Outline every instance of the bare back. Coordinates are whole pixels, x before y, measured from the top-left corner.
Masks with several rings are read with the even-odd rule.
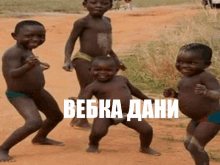
[[[196,85],[197,84],[201,84],[207,86],[207,89],[214,90],[219,89],[219,85],[218,82],[214,76],[210,73],[206,71],[203,72],[197,75],[189,77],[183,77],[179,83],[178,88],[179,93],[178,94],[179,103],[179,107],[182,113],[191,118],[195,120],[199,120],[204,117],[207,117],[210,113],[214,112],[218,109],[219,105],[219,101],[217,100],[208,98],[204,96],[195,94],[194,89],[195,91]]]
[[[39,64],[23,74],[22,73],[22,69],[27,65],[26,58],[33,55],[32,51],[28,50],[24,50],[16,45],[6,51],[3,56],[2,61],[3,62],[2,67],[3,74],[6,81],[7,87],[7,89],[16,92],[24,93],[29,94],[36,92],[39,92],[44,87],[45,81],[42,66],[41,68]]]

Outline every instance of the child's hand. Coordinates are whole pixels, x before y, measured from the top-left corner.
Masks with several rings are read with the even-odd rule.
[[[37,58],[36,56],[30,56],[26,58],[26,60],[31,67],[33,67],[40,63],[40,62]]]
[[[47,63],[41,62],[40,65],[43,69],[44,70],[46,70],[50,68],[50,65]]]
[[[118,68],[124,71],[127,69],[127,68],[121,60],[118,67],[120,67]]]
[[[202,95],[206,93],[207,91],[207,90],[206,86],[200,84],[196,84],[196,86],[195,91],[194,89],[195,94],[200,95]]]
[[[166,88],[168,89],[164,89],[163,94],[165,98],[169,97],[174,98],[176,97],[176,91],[175,90],[171,88]]]
[[[67,71],[68,71],[72,72],[74,67],[73,66],[71,61],[66,61],[63,66],[62,68]]]

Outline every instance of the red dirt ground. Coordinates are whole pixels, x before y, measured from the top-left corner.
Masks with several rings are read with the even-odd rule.
[[[139,146],[139,139],[137,133],[121,125],[111,127],[107,136],[101,141],[100,148],[101,152],[98,154],[93,154],[85,152],[88,142],[89,131],[77,130],[69,126],[70,119],[64,119],[50,135],[49,137],[65,142],[66,145],[62,147],[52,146],[36,146],[31,144],[31,138],[35,135],[32,135],[13,148],[10,153],[17,161],[12,163],[15,165],[47,165],[51,164],[56,165],[60,164],[65,165],[71,164],[78,165],[83,165],[87,164],[94,165],[98,164],[113,165],[117,165],[121,164],[132,165],[136,164],[141,165],[185,165],[193,164],[191,157],[184,148],[182,143],[185,133],[185,128],[190,119],[182,116],[178,119],[147,119],[154,129],[154,138],[151,146],[163,154],[159,157],[147,155],[138,152]],[[47,30],[47,38],[45,44],[33,51],[41,60],[51,64],[51,68],[45,72],[46,82],[46,88],[56,99],[61,109],[63,110],[63,100],[70,96],[77,96],[79,88],[75,73],[65,72],[62,68],[64,57],[64,47],[74,21],[85,14],[76,15],[72,14],[46,14],[39,14],[26,16],[12,17],[2,17],[0,20],[0,53],[3,54],[6,49],[15,43],[10,34],[13,30],[16,23],[24,19],[34,19],[43,23]],[[111,11],[106,14],[112,19],[113,31],[113,47],[115,51],[119,56],[124,54],[130,47],[144,42],[150,39],[157,37],[160,28],[170,27],[176,24],[176,22],[184,18],[193,16],[199,12],[199,9],[191,9],[187,6],[181,6],[177,7],[161,7],[122,12],[117,12]],[[17,128],[23,124],[23,120],[14,108],[10,104],[7,100],[4,94],[6,87],[3,76],[0,81],[0,99],[1,103],[0,124],[0,141],[1,143]],[[213,153],[220,153],[220,139],[219,135],[207,146],[207,150]],[[216,165],[220,163],[212,160],[211,164]],[[75,51],[79,48],[77,46]]]

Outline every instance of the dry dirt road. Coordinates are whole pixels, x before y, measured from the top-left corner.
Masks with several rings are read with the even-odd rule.
[[[139,139],[137,133],[121,125],[111,127],[107,136],[101,141],[100,146],[101,153],[97,154],[93,154],[85,152],[88,142],[89,131],[77,130],[69,126],[70,119],[64,119],[50,135],[49,137],[65,142],[66,145],[62,147],[48,146],[36,146],[31,144],[31,138],[35,135],[32,135],[12,149],[10,153],[16,160],[12,165],[47,165],[51,164],[56,165],[60,164],[65,165],[73,164],[76,165],[84,165],[88,164],[93,165],[117,165],[121,164],[132,165],[136,164],[139,165],[188,165],[193,164],[191,157],[184,148],[182,142],[185,132],[185,128],[189,120],[185,116],[178,119],[152,119],[148,120],[154,129],[154,138],[151,146],[163,153],[159,157],[147,155],[138,152],[139,146]],[[72,27],[73,22],[85,14],[76,15],[74,14],[37,14],[33,15],[18,17],[2,17],[0,20],[0,53],[3,54],[6,49],[15,43],[10,34],[13,30],[16,23],[24,19],[32,19],[37,20],[43,23],[47,30],[47,38],[45,44],[34,50],[35,54],[39,56],[41,60],[51,64],[51,68],[45,72],[46,82],[46,89],[51,92],[58,102],[59,106],[63,111],[63,100],[71,95],[76,96],[79,90],[75,72],[69,73],[62,70],[65,43]],[[189,6],[179,6],[177,7],[161,7],[122,12],[115,12],[111,11],[106,14],[112,19],[113,31],[113,47],[119,56],[128,51],[130,47],[144,42],[157,36],[161,28],[173,26],[178,21],[184,18],[193,16],[201,11],[198,9],[189,9]],[[0,142],[2,143],[8,135],[18,127],[22,125],[24,121],[7,100],[4,94],[6,88],[4,79],[1,76],[0,83],[0,100],[1,104],[0,123]],[[208,145],[207,150],[214,154],[220,152],[220,137],[218,136]],[[212,161],[211,165],[216,165],[220,163]]]

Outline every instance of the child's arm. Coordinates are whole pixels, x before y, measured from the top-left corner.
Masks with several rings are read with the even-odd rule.
[[[177,93],[174,89],[170,88],[166,88],[168,89],[164,89],[163,94],[165,98],[169,97],[173,98],[177,98],[178,96],[178,91]]]
[[[201,95],[205,95],[203,96],[208,97],[212,99],[220,99],[220,89],[216,90],[211,90],[207,89],[205,85],[197,84],[195,90],[195,94]]]
[[[75,43],[77,39],[80,35],[84,29],[85,25],[84,27],[84,20],[80,19],[78,20],[74,23],[74,24],[73,28],[69,37],[66,44],[65,49],[65,58],[64,62],[63,69],[67,71],[72,71],[73,68],[71,60],[71,56],[74,49]]]
[[[91,99],[93,95],[93,91],[92,88],[91,88],[87,86],[82,92],[82,93],[79,98],[73,97],[69,97],[68,99],[72,100],[76,103],[75,104],[77,103],[77,99]],[[85,102],[84,104],[81,105],[85,107],[86,105],[86,104]]]
[[[204,73],[201,78],[201,84],[197,84],[195,90],[194,89],[195,94],[200,95],[202,95],[209,98],[214,99],[220,99],[220,87],[218,82],[214,75],[212,75],[212,74],[208,72],[207,74],[207,71],[205,75]]]
[[[154,99],[152,98],[150,98],[143,93],[137,88],[130,83],[126,77],[126,81],[132,95],[142,100],[149,99],[151,99],[154,104]]]
[[[5,60],[6,63],[7,61],[7,65],[9,69],[9,75],[13,78],[18,78],[24,75],[30,70],[34,67],[35,67],[35,65],[39,63],[39,60],[34,56],[30,56],[26,59],[27,63],[21,66],[21,57],[19,56],[17,56],[13,54],[10,55],[9,54]]]
[[[92,88],[88,85],[82,92],[81,96],[78,98],[76,99],[82,99],[86,100],[87,99],[91,99],[93,95],[93,91]],[[86,107],[86,102],[81,105],[84,107]]]
[[[92,85],[89,85],[83,90],[81,96],[77,99],[91,99],[93,95],[93,89]]]
[[[118,57],[112,49],[109,54],[113,59],[116,63],[119,69],[123,70],[123,71],[127,69],[127,68],[122,61],[119,60]]]
[[[194,92],[196,93],[194,94],[202,95],[209,98],[214,99],[220,99],[220,89],[219,84],[216,78],[212,75],[213,76],[208,76],[205,78],[204,85],[200,84],[197,84]]]
[[[122,61],[121,62],[115,52],[111,49],[111,52],[110,50],[109,54],[113,59],[116,63],[117,67],[117,69],[119,69],[123,70],[123,71],[127,69],[125,65],[124,65]],[[105,17],[108,21],[111,27],[111,19],[107,17]]]

